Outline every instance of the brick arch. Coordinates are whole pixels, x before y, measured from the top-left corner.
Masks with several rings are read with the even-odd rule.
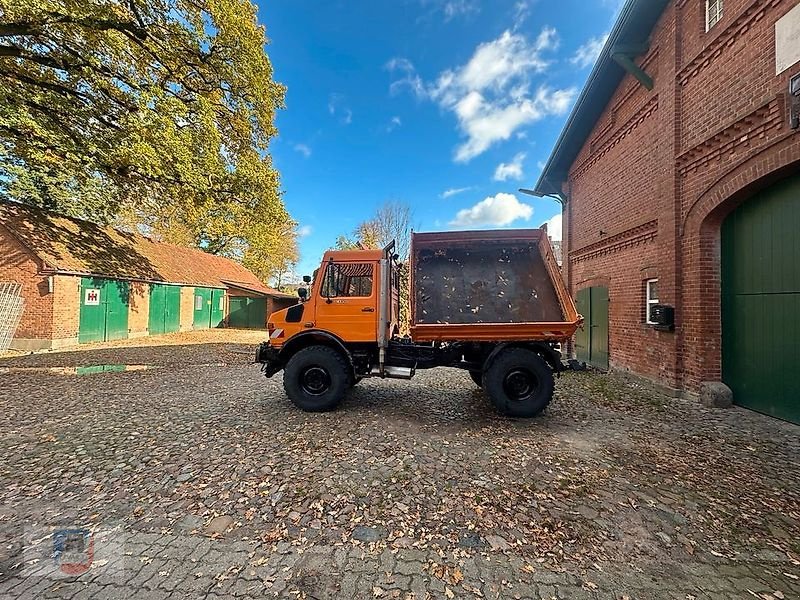
[[[722,223],[731,212],[758,192],[800,170],[800,135],[790,133],[780,142],[770,147],[768,151],[755,154],[729,171],[708,188],[689,209],[681,227],[684,279],[682,294],[683,318],[681,352],[684,356],[684,388],[696,391],[701,381],[721,381],[721,348],[722,334],[721,311],[721,259],[720,236]]]

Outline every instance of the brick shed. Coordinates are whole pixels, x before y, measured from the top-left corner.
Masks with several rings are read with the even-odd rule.
[[[800,359],[800,197],[800,80],[792,80],[800,74],[800,6],[796,0],[627,0],[535,187],[538,194],[556,196],[563,204],[564,276],[587,322],[572,348],[578,357],[597,366],[635,372],[685,397],[731,388],[734,403],[800,423],[800,380],[792,374]]]
[[[24,309],[11,346],[18,349],[56,348],[73,344],[226,326],[256,328],[266,328],[266,317],[273,311],[295,303],[296,299],[266,286],[250,271],[235,261],[193,249],[153,241],[148,237],[14,203],[0,202],[0,281],[21,284]]]

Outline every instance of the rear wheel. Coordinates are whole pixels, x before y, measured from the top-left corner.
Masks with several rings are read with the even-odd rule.
[[[343,356],[334,349],[324,346],[311,346],[296,353],[289,361],[284,370],[284,388],[291,401],[300,409],[311,412],[320,412],[332,410],[340,403],[351,384],[350,370]]]
[[[552,370],[538,354],[525,348],[508,348],[498,354],[486,371],[483,379],[484,387],[498,411],[508,416],[526,418],[536,416],[548,405],[553,395],[554,383]]]

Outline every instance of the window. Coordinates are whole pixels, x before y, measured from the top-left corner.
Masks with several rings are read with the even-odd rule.
[[[372,295],[373,279],[373,265],[369,263],[331,263],[327,267],[321,291],[322,297],[368,297]]]
[[[706,0],[706,31],[708,31],[722,18],[723,12],[723,0]]]
[[[195,310],[203,310],[203,296],[199,295],[195,295]]]
[[[219,310],[224,312],[224,295],[223,295],[219,297]]]
[[[653,306],[659,303],[658,296],[658,288],[657,290],[658,279],[650,279],[646,281],[646,324],[655,324],[652,318],[652,310]]]

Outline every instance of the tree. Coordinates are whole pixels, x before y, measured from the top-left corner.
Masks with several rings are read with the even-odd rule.
[[[160,237],[191,244],[211,252],[247,259],[281,246],[279,236],[294,232],[294,224],[283,206],[278,175],[267,152],[270,139],[275,135],[274,112],[283,106],[285,88],[273,81],[271,62],[264,51],[265,31],[256,22],[255,7],[247,0],[2,0],[0,19],[0,195],[102,222],[119,218]]]

